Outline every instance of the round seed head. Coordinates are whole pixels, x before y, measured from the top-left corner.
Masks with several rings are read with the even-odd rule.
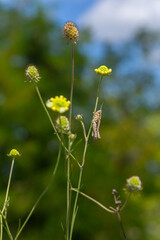
[[[74,23],[70,22],[69,22],[65,24],[63,30],[64,36],[65,36],[67,40],[71,40],[71,41],[75,42],[79,36],[79,33],[77,28]]]

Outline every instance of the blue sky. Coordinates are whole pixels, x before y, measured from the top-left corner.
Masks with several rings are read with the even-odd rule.
[[[160,32],[160,0],[0,0],[6,7],[15,6],[23,9],[27,4],[31,11],[32,7],[34,12],[34,6],[36,2],[41,2],[45,7],[49,17],[55,19],[62,26],[68,21],[72,21],[76,23],[81,33],[81,29],[88,28],[92,34],[92,41],[82,49],[90,58],[94,63],[102,60],[103,54],[103,43],[108,44],[113,44],[117,46],[131,40],[141,29],[151,32]],[[160,42],[151,46],[149,56],[148,58],[144,57],[141,53],[138,53],[138,46],[135,54],[135,50],[133,50],[133,58],[125,64],[125,71],[132,71],[138,68],[149,69],[155,73],[155,78],[158,84],[159,83],[160,71],[159,72],[160,52]]]
[[[40,0],[43,4],[51,9],[56,5],[57,9],[55,13],[57,20],[62,24],[67,21],[72,21],[83,27],[89,27],[97,39],[103,41],[111,42],[127,41],[133,38],[138,30],[145,29],[151,31],[155,31],[160,30],[160,0],[67,0]],[[34,0],[30,0],[30,4]]]
[[[26,4],[32,8],[36,2],[41,2],[47,10],[51,17],[57,20],[58,23],[62,26],[68,21],[72,21],[76,23],[80,30],[84,28],[89,28],[92,34],[93,40],[89,47],[88,45],[88,50],[91,54],[91,50],[94,46],[95,51],[95,55],[102,54],[103,50],[102,47],[102,43],[111,43],[109,44],[124,43],[133,39],[137,32],[142,29],[153,32],[156,31],[160,31],[160,0],[0,0],[0,2],[7,6],[16,5],[17,7],[24,6]],[[156,61],[160,61],[160,45],[156,45],[158,46],[154,46],[150,56],[152,62]]]
[[[85,12],[86,12],[91,8],[89,7],[93,6],[96,1],[97,0],[71,0],[67,1],[63,0],[55,1],[54,1],[56,6],[57,6],[56,16],[60,24],[64,25],[64,22],[68,21],[72,21],[76,23],[78,22],[78,21],[84,13]],[[43,0],[40,1],[45,4],[47,2],[48,2],[48,6],[53,6],[53,0],[47,0],[49,1]]]
[[[123,42],[131,40],[139,30],[143,29],[151,31],[160,31],[160,0],[0,0],[0,2],[7,6],[11,5],[15,5],[18,7],[26,4],[32,8],[36,2],[41,2],[50,14],[62,25],[67,21],[72,21],[78,24],[79,27],[82,28],[88,27],[91,31],[95,39],[99,41],[112,43]]]

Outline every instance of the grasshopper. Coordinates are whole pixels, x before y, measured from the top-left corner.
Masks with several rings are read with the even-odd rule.
[[[102,103],[100,110],[99,110],[94,113],[93,112],[92,127],[92,135],[95,141],[96,140],[97,140],[98,137],[100,139],[101,137],[100,136],[99,129],[101,121],[102,112],[102,108],[103,104]]]

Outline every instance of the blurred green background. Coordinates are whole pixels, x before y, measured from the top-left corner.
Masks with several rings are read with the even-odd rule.
[[[80,33],[79,41],[75,46],[75,83],[73,101],[73,116],[82,113],[87,130],[92,117],[99,77],[94,72],[94,68],[105,65],[114,70],[110,77],[104,77],[101,90],[99,106],[103,103],[103,112],[100,130],[101,140],[94,141],[90,138],[82,184],[82,191],[98,200],[106,206],[114,205],[113,197],[111,193],[113,188],[117,189],[123,202],[126,197],[124,190],[126,178],[137,174],[143,182],[143,190],[140,195],[132,197],[122,214],[122,218],[128,239],[135,240],[158,240],[160,233],[160,173],[160,106],[158,72],[143,64],[136,65],[137,57],[140,51],[143,61],[147,62],[151,47],[159,42],[159,33],[151,33],[144,31],[139,32],[135,38],[122,46],[116,47],[108,44],[104,46],[103,56],[94,59],[90,57],[86,50],[92,40],[88,31],[79,29]],[[34,4],[34,12],[30,14],[25,13],[17,7],[9,8],[0,5],[0,128],[0,206],[3,204],[11,161],[6,155],[13,148],[17,148],[22,156],[16,160],[10,192],[10,205],[8,209],[8,220],[11,230],[15,235],[19,219],[24,220],[36,200],[47,184],[56,160],[58,149],[58,142],[45,113],[40,103],[33,84],[25,82],[25,69],[30,64],[37,66],[40,72],[41,80],[38,85],[44,101],[51,97],[63,95],[69,99],[71,75],[71,54],[70,43],[63,38],[62,30],[56,21],[51,20],[43,7],[38,4]],[[58,239],[65,239],[61,225],[65,225],[66,203],[66,165],[63,152],[59,167],[53,184],[36,209],[20,238],[24,240]],[[79,196],[79,207],[73,236],[73,240],[108,240],[112,239],[119,240],[123,238],[116,216],[105,212],[93,203],[81,196]],[[74,154],[80,162],[84,144],[82,130],[80,124],[73,119],[73,132],[77,134],[76,142],[82,140],[75,150]],[[73,161],[72,166],[72,183],[76,188],[79,169]],[[51,112],[52,118],[56,120],[57,114]],[[95,51],[94,47],[88,51]],[[4,239],[8,239],[5,234]]]

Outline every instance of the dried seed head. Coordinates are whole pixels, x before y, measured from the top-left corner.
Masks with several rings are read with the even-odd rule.
[[[74,23],[70,22],[69,22],[65,24],[63,30],[64,36],[65,36],[67,40],[71,40],[71,41],[75,42],[79,36],[79,34],[78,30],[75,25]]]

